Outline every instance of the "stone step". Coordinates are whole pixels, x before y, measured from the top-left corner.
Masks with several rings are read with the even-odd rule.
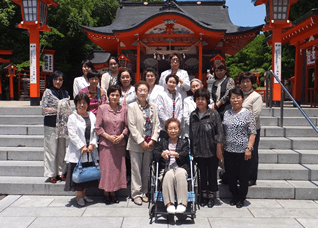
[[[259,152],[259,162],[264,164],[269,163],[290,164],[317,164],[318,158],[318,151],[316,150],[283,150],[275,149],[271,150],[267,149],[260,149]]]
[[[269,109],[271,108],[266,108],[265,105],[264,105],[261,112],[261,117],[266,116],[280,117],[280,108],[274,107],[276,108]],[[284,106],[284,117],[303,117],[303,115],[296,107],[294,108],[285,108]],[[312,117],[318,117],[318,108],[303,108],[303,110],[306,114],[307,116]]]
[[[1,146],[10,147],[43,147],[44,143],[44,136],[42,135],[0,135],[0,144]]]
[[[44,155],[44,148],[42,147],[0,147],[0,160],[5,160],[24,161],[43,161]]]
[[[259,180],[255,186],[249,187],[247,198],[264,199],[290,199],[313,200],[318,200],[318,181],[293,181],[271,180]],[[54,184],[45,182],[47,178],[43,177],[10,177],[0,176],[1,194],[12,194],[35,195],[75,195],[75,192],[64,192],[64,186],[65,182],[58,182]],[[226,198],[230,198],[231,194],[228,189],[228,185],[219,184],[219,192],[217,193],[217,197]],[[96,188],[87,189],[86,195],[101,195],[104,193],[96,187]],[[127,189],[122,189],[116,193],[119,196],[126,197],[130,195],[130,188],[129,184]]]
[[[33,106],[29,106],[23,107],[23,106],[21,107],[1,107],[0,111],[0,115],[7,115],[11,116],[12,114],[17,115],[42,115],[42,107],[40,106],[35,107]]]
[[[0,135],[43,135],[44,133],[44,128],[43,124],[41,125],[6,125],[2,124],[1,126],[0,124]]]
[[[258,177],[259,180],[306,180],[317,181],[318,179],[318,165],[316,164],[309,164],[311,165],[306,164],[302,165],[298,164],[259,164]]]
[[[43,161],[0,161],[0,175],[3,176],[11,176],[32,177],[36,177],[43,176],[44,172],[44,170]]]
[[[261,180],[309,180],[314,181],[318,180],[318,164],[306,164],[302,165],[298,164],[259,164],[258,179]],[[16,176],[37,177],[41,177],[44,172],[43,161],[0,161],[0,176]]]
[[[307,120],[303,117],[284,117],[283,121],[283,125],[284,127],[289,126],[311,126]],[[260,119],[261,125],[264,126],[280,126],[280,118],[278,117],[262,116]],[[311,120],[315,126],[318,126],[318,117],[310,117]]]
[[[44,119],[42,115],[0,115],[0,124],[3,125],[16,125],[14,124],[23,125],[43,125],[43,119]]]
[[[289,138],[281,137],[261,137],[259,145],[259,149],[282,149],[303,150],[317,150],[318,146],[318,137],[287,137]]]
[[[305,137],[318,137],[318,135],[316,131],[310,126],[284,126],[283,128],[278,126],[262,126],[261,131],[261,137],[300,137],[298,136]]]

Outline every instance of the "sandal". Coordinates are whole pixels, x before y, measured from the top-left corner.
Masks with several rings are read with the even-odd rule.
[[[49,182],[54,183],[58,182],[57,181],[55,177],[50,177],[49,180]]]
[[[106,195],[104,195],[104,201],[106,205],[111,204],[110,194],[109,193]]]

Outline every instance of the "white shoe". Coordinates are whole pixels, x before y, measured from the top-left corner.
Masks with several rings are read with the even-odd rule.
[[[89,203],[92,203],[94,200],[86,196],[84,196],[84,200]]]
[[[176,210],[175,211],[175,206],[173,205],[171,205],[167,207],[167,212],[170,214],[175,214]]]
[[[176,209],[175,213],[181,214],[185,212],[186,211],[186,207],[184,205],[180,204],[176,207],[178,208]]]
[[[85,207],[85,203],[84,198],[79,198],[78,200],[77,198],[77,203],[78,205],[83,207],[84,205]]]

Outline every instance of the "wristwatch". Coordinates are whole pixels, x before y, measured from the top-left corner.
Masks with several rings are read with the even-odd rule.
[[[253,147],[247,147],[247,149],[250,149],[248,150],[253,151]]]

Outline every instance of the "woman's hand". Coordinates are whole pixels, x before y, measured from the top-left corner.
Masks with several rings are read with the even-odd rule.
[[[170,151],[166,150],[164,151],[163,151],[161,155],[165,160],[169,159],[170,153]]]
[[[91,153],[93,152],[95,145],[91,144],[90,144],[87,149],[88,149],[88,152]]]
[[[216,104],[214,102],[212,105],[212,109],[216,110],[217,108],[216,109]]]
[[[216,154],[219,160],[223,160],[223,157],[222,144],[220,143],[217,144]]]
[[[84,145],[81,149],[81,154],[89,152],[88,148],[85,146]]]
[[[149,148],[148,144],[144,141],[143,142],[139,144],[143,150],[148,150]]]
[[[251,159],[252,153],[252,151],[247,148],[246,147],[245,154],[245,160],[247,160]]]
[[[111,140],[111,143],[116,144],[115,141],[117,137],[116,135],[107,135],[107,136],[106,140],[107,138],[110,142]]]
[[[154,140],[150,140],[148,143],[148,147],[149,149],[153,148],[154,144]]]
[[[116,137],[114,141],[114,144],[118,144],[123,140],[124,136],[122,133],[121,135],[117,136]]]

